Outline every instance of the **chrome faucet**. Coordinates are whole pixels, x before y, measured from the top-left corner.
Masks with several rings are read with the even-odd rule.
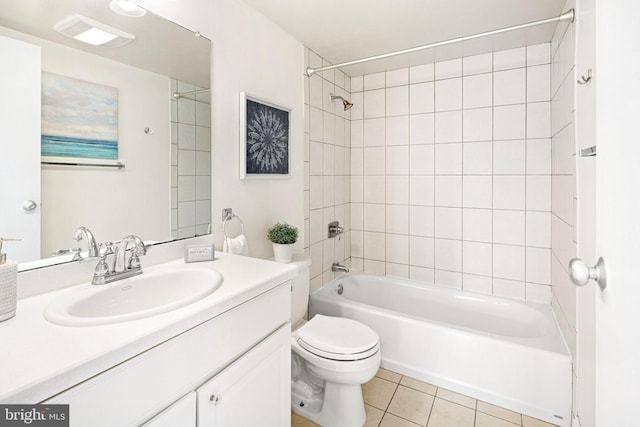
[[[332,272],[342,272],[347,273],[349,272],[349,268],[337,262],[334,262],[332,265]]]
[[[146,255],[146,247],[143,241],[140,237],[133,235],[129,235],[122,239],[114,252],[111,242],[106,242],[103,248],[101,244],[100,259],[95,269],[92,284],[96,285],[100,285],[123,279],[137,275],[142,273],[142,270],[139,255]],[[113,255],[111,266],[107,264],[106,260],[109,255]],[[126,261],[126,254],[128,250],[131,254],[127,263]],[[133,242],[133,247],[128,248]]]
[[[84,239],[87,241],[88,247],[88,257],[91,258],[99,257],[99,253],[95,238],[91,231],[87,228],[81,226],[76,229],[74,235],[74,239],[79,242]],[[74,260],[80,260],[83,258],[77,254],[74,256]]]

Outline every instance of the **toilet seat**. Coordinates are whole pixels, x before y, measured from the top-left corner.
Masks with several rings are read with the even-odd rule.
[[[354,320],[345,318],[326,316],[318,314],[296,331],[296,340],[302,348],[317,356],[328,359],[343,361],[355,361],[370,357],[379,351],[379,337],[376,332],[367,326]]]

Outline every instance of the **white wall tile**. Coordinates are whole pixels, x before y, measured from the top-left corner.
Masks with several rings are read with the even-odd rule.
[[[363,124],[364,124],[363,120],[354,120],[350,122],[350,135],[351,147],[362,147],[364,143],[364,129]]]
[[[434,239],[435,249],[435,268],[438,269],[458,272],[462,271],[462,241],[458,240],[440,239]]]
[[[376,118],[385,116],[385,89],[380,89],[378,90],[369,90],[364,92],[364,119]]]
[[[386,134],[385,129],[385,118],[379,118],[375,119],[364,119],[364,139],[363,143],[365,147],[370,146],[384,146]]]
[[[452,176],[435,176],[435,206],[452,207],[462,207],[462,175]]]
[[[431,268],[434,268],[434,253],[435,255],[434,239],[432,238],[416,236],[409,236],[409,261],[412,266]]]
[[[409,122],[409,116],[386,117],[386,127],[385,131],[386,135],[386,145],[405,145],[409,144],[409,137],[410,133]]]
[[[534,45],[526,47],[527,61],[527,65],[530,66],[534,65],[547,64],[551,62],[550,47],[550,43],[543,43],[541,44]]]
[[[392,205],[386,204],[386,233],[403,234],[409,234],[409,205]]]
[[[453,78],[449,79],[436,81],[435,86],[435,111],[445,111],[462,109],[462,78]]]
[[[386,203],[391,204],[409,204],[409,177],[406,175],[391,175],[386,177]]]
[[[352,230],[364,230],[364,205],[361,203],[351,203],[351,224]],[[357,237],[356,233],[352,233],[352,242],[355,237]],[[354,254],[353,256],[359,256]]]
[[[463,75],[467,76],[470,75],[484,73],[489,73],[493,71],[493,53],[486,53],[488,54],[483,54],[465,57],[463,59]]]
[[[527,174],[551,174],[551,140],[549,137],[544,139],[529,139],[526,143],[526,168]]]
[[[526,68],[518,68],[494,73],[494,95],[493,99],[494,105],[501,105],[520,104],[526,102],[527,85],[526,80]]]
[[[399,86],[386,89],[386,117],[392,116],[405,115],[409,114],[409,87],[405,85],[406,86]]]
[[[494,125],[493,134],[495,140],[524,139],[525,137],[525,126],[526,110],[525,105],[511,105],[509,106],[503,106],[495,107],[493,112],[494,116]]]
[[[435,91],[433,82],[428,82],[426,83],[412,84],[410,87],[410,114],[417,114],[434,112]]]
[[[430,268],[425,268],[411,265],[409,268],[409,278],[418,282],[428,284],[435,284],[435,273],[434,269]]]
[[[383,88],[385,87],[385,72],[370,74],[364,76],[364,89],[365,91]]]
[[[492,151],[494,145],[490,142],[475,142],[471,143],[466,143],[462,144],[463,155],[463,159],[462,163],[463,167],[463,174],[468,175],[491,175],[493,170]],[[439,147],[443,145],[438,145]]]
[[[405,235],[387,234],[385,243],[386,247],[386,261],[391,263],[408,264],[409,260],[409,237]]]
[[[328,144],[323,144],[322,160],[323,164],[323,170],[322,175],[334,175],[335,171],[335,146]]]
[[[527,112],[526,116],[527,120],[527,138],[546,138],[551,137],[551,121],[550,102],[539,102],[537,103],[533,103],[527,104]]]
[[[551,249],[534,248],[526,247],[526,281],[529,282],[541,284],[551,284]]]
[[[493,176],[493,209],[506,209],[525,210],[525,176]]]
[[[411,84],[433,81],[435,77],[435,67],[433,63],[412,67],[409,69],[410,81]]]
[[[351,92],[360,92],[364,90],[364,77],[362,76],[357,76],[355,77],[351,77]]]
[[[323,108],[323,80],[319,75],[315,74],[309,78],[309,101],[310,105],[316,108]]]
[[[409,140],[410,144],[420,144],[435,143],[435,114],[431,113],[429,114],[425,114],[411,115],[409,119]]]
[[[364,92],[357,92],[350,95],[350,100],[353,104],[353,107],[348,111],[350,115],[351,120],[362,120],[364,117]]]
[[[408,280],[409,278],[409,266],[406,264],[398,264],[387,262],[385,265],[386,272],[386,276]]]
[[[410,204],[412,205],[433,206],[435,198],[435,185],[434,176],[427,175],[423,176],[418,175],[416,176],[410,176]]]
[[[435,63],[435,80],[453,78],[462,76],[462,58],[454,59]]]
[[[385,233],[367,232],[365,231],[363,234],[363,241],[364,257],[368,259],[380,261],[385,261]]]
[[[534,247],[551,248],[551,212],[536,212],[528,211],[526,214],[526,246]]]
[[[363,225],[365,232],[370,231],[384,233],[385,231],[386,220],[385,217],[386,212],[383,206],[378,204],[371,204],[365,203],[363,207]]]
[[[468,76],[463,78],[463,106],[465,109],[482,107],[490,107],[493,103],[493,79],[491,73]]]
[[[437,144],[435,147],[435,174],[458,175],[462,174],[462,143],[453,143],[451,144]]]
[[[434,144],[428,144],[424,145],[410,145],[409,173],[413,175],[421,175],[434,174],[435,170],[435,148]]]
[[[409,233],[413,236],[418,236],[433,237],[435,234],[435,208],[430,206],[409,206]]]
[[[385,175],[385,147],[364,147],[364,175]]]
[[[489,243],[484,243],[465,241],[463,244],[463,272],[478,275],[487,276],[491,276],[493,267],[492,258],[492,245]]]
[[[492,293],[492,284],[493,280],[492,277],[485,276],[481,276],[469,274],[463,274],[463,290],[471,292],[482,293],[480,294],[491,295]]]
[[[434,212],[435,216],[435,237],[439,238],[458,239],[458,240],[462,238],[462,208],[452,208],[436,207]]]
[[[364,148],[351,148],[351,155],[350,170],[352,175],[364,175]]]
[[[462,289],[462,273],[458,272],[454,272],[446,270],[435,269],[435,275],[434,280],[437,285],[454,289]]]
[[[490,209],[477,209],[463,208],[462,213],[463,226],[462,239],[466,241],[473,241],[490,243],[493,239],[492,232],[492,223],[493,211]]]
[[[546,211],[551,211],[551,176],[547,175],[542,175],[538,176],[526,176],[526,206],[527,210]]]
[[[457,111],[441,112],[435,113],[435,143],[462,142],[462,110]]]
[[[402,174],[407,175],[409,172],[409,145],[403,145],[399,146],[386,146],[386,157],[385,161],[386,165],[386,174],[391,175],[398,175]]]
[[[386,88],[390,87],[404,85],[409,85],[409,68],[403,68],[401,69],[386,72]]]
[[[516,48],[514,49],[507,50],[496,52],[494,52],[493,57],[494,72],[497,71],[515,68],[524,67],[526,66],[526,48]]]
[[[525,283],[521,281],[517,281],[494,278],[493,281],[493,294],[499,297],[515,299],[521,300],[525,299]]]
[[[520,281],[525,281],[525,248],[521,246],[517,246],[494,244],[493,247],[493,274],[495,278],[506,279]]]
[[[493,242],[501,244],[524,245],[525,243],[525,211],[503,210],[494,209],[493,212]]]
[[[381,175],[374,176],[364,176],[364,203],[377,203],[381,204],[385,203],[385,176]]]
[[[493,172],[497,175],[503,175],[507,174],[512,175],[521,174],[525,174],[526,160],[526,146],[524,140],[512,140],[510,141],[496,141],[493,145]]]
[[[493,192],[492,185],[492,176],[473,176],[465,175],[463,178],[463,202],[462,206],[468,208],[492,208],[492,196]]]
[[[467,110],[463,110],[463,142],[478,141],[491,141],[493,138],[493,108],[489,107],[490,108],[483,108]]]
[[[550,64],[542,65],[527,67],[527,102],[532,103],[530,102],[549,101],[550,99]]]

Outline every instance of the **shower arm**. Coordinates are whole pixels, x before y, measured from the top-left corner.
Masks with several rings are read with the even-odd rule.
[[[500,34],[506,32],[524,29],[536,26],[558,22],[574,22],[575,18],[575,10],[571,9],[559,16],[509,27],[499,29],[467,36],[460,37],[434,43],[392,52],[335,64],[316,68],[307,67],[306,73],[309,77],[316,73],[329,70],[387,58],[391,57],[415,52],[431,48],[439,47],[462,42],[488,36]]]

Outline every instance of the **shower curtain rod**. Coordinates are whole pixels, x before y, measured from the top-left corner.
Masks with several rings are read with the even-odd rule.
[[[378,55],[359,59],[327,66],[315,68],[307,67],[306,72],[307,76],[311,76],[315,73],[333,69],[391,57],[423,50],[466,41],[487,36],[495,35],[506,32],[523,29],[535,26],[564,21],[574,22],[575,16],[575,9],[571,9],[559,16],[495,30],[456,38],[438,42],[416,47]]]

